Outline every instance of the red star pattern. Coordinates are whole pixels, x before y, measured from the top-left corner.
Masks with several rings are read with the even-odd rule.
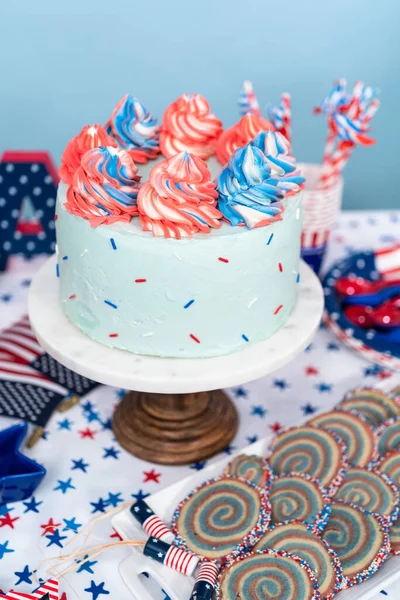
[[[385,371],[383,370],[377,374],[377,377],[382,380],[384,380],[391,377],[392,375],[393,374],[389,371]]]
[[[123,541],[123,539],[115,529],[113,529],[114,533],[110,535],[110,538],[116,538],[120,541]]]
[[[274,433],[278,433],[282,428],[283,426],[277,421],[269,425],[269,427]]]
[[[159,483],[159,478],[161,477],[161,473],[157,473],[154,468],[147,472],[145,471],[142,473],[144,474],[144,478],[143,482],[145,483],[150,481],[154,481],[155,483]]]
[[[305,374],[308,376],[317,375],[319,374],[319,370],[316,368],[312,366],[309,366],[305,368]]]
[[[53,518],[50,518],[48,522],[48,523],[39,526],[43,529],[42,537],[48,534],[53,534],[55,533],[55,529],[62,525],[60,524],[62,523],[54,523]]]
[[[85,429],[77,431],[82,439],[87,438],[94,440],[95,435],[99,432],[91,429],[88,427]]]
[[[14,529],[14,522],[18,520],[20,518],[18,517],[12,518],[10,514],[10,513],[7,512],[5,516],[6,517],[0,517],[0,528],[3,527],[8,526],[12,529]]]

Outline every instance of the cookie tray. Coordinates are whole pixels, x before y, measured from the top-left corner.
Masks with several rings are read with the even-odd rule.
[[[144,572],[157,581],[164,594],[172,600],[189,600],[195,581],[193,577],[189,577],[176,572],[151,559],[144,556],[141,550],[133,548],[131,554],[120,563],[119,571],[134,600],[162,600],[163,596],[151,593],[145,584],[146,579],[139,576]],[[232,459],[232,455],[207,467],[164,489],[148,497],[146,501],[158,516],[167,524],[171,522],[173,512],[180,501],[196,487],[204,481],[222,474],[225,467]],[[378,596],[382,590],[398,581],[399,587],[397,594],[392,597],[400,598],[400,557],[389,558],[378,573],[362,584],[341,592],[336,596],[337,600],[371,600]],[[112,518],[112,525],[124,540],[141,540],[145,541],[148,537],[131,515],[129,509],[125,509]],[[266,456],[272,435],[260,440],[240,450],[237,454],[254,454]],[[389,386],[388,381],[374,387],[387,391],[400,383],[400,378],[391,377]]]

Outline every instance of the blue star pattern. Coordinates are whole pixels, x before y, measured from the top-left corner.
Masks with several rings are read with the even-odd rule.
[[[85,560],[88,559],[88,555],[85,555],[83,561],[77,561],[77,564],[81,563],[79,567],[76,572],[78,573],[85,572],[83,571],[90,573],[90,574],[94,574],[93,567],[99,561],[95,561]]]
[[[9,541],[7,541],[3,543],[0,543],[0,560],[8,553],[13,553],[14,551],[14,550],[8,547]]]
[[[191,469],[198,471],[203,470],[207,463],[207,461],[198,461],[190,466]]]
[[[91,580],[91,584],[89,588],[85,588],[85,591],[91,593],[92,595],[92,600],[97,600],[100,594],[101,595],[106,595],[110,594],[110,592],[104,588],[104,582],[101,583],[97,585],[93,580]]]
[[[68,519],[64,518],[65,528],[64,526],[63,531],[67,531],[71,530],[75,533],[77,533],[82,524],[80,524],[76,523],[76,518],[74,517],[70,519]]]
[[[47,468],[47,476],[34,495],[22,502],[0,507],[0,518],[18,517],[11,527],[0,527],[0,587],[5,590],[32,591],[36,577],[47,577],[44,571],[32,572],[43,556],[54,557],[64,553],[76,548],[73,538],[78,534],[77,543],[90,528],[84,528],[92,518],[101,521],[84,548],[119,542],[106,511],[114,511],[140,500],[187,476],[194,476],[208,465],[223,459],[228,463],[231,451],[235,453],[265,437],[269,438],[281,427],[303,423],[319,412],[332,408],[348,390],[360,385],[390,385],[391,380],[384,365],[368,363],[344,346],[329,329],[319,329],[307,351],[275,373],[261,379],[229,388],[226,393],[232,398],[240,417],[240,427],[235,438],[224,452],[209,461],[203,460],[184,467],[165,467],[146,463],[129,454],[119,445],[112,430],[112,416],[116,405],[126,392],[105,386],[89,391],[80,403],[64,414],[56,413],[46,426],[46,430],[38,444],[29,453]],[[127,597],[125,585],[118,575],[119,564],[125,555],[107,550],[101,555],[94,556],[87,550],[75,560],[76,570],[71,579],[76,596],[84,600],[98,600]],[[344,246],[365,249],[368,235],[372,246],[379,247],[379,237],[386,235],[400,237],[400,213],[388,213],[370,213],[359,219],[360,225],[357,229],[346,226],[350,220],[345,214],[342,218],[345,226],[333,233],[328,260],[344,257]],[[0,301],[0,329],[19,317],[29,287],[22,282],[34,275],[27,270],[21,275],[16,274],[14,280],[0,281],[0,296],[9,295],[10,301]],[[399,599],[400,592],[382,584],[382,592],[375,597]],[[160,590],[153,600],[164,600],[164,595]],[[0,417],[0,429],[10,424]],[[366,220],[372,218],[376,220],[374,227]]]
[[[114,494],[110,492],[106,501],[109,506],[115,507],[119,505],[119,504],[123,502],[123,500],[121,497],[121,493],[118,493]]]
[[[257,406],[253,406],[251,409],[251,415],[254,416],[256,415],[261,417],[262,418],[266,416],[267,410],[261,405]]]
[[[119,456],[120,451],[113,447],[109,447],[111,448],[104,448],[104,453],[103,458],[107,458],[111,457],[115,459],[118,459],[118,454]]]
[[[251,444],[255,443],[258,439],[259,439],[257,435],[251,435],[253,436],[249,436],[246,438],[248,443]]]
[[[102,498],[99,498],[98,502],[90,502],[93,508],[92,513],[96,513],[99,512],[104,513],[106,510],[108,506],[108,502]]]
[[[242,398],[240,397],[246,398],[247,396],[247,391],[242,387],[238,387],[233,390],[234,396],[237,398]]]
[[[65,481],[58,480],[58,484],[54,489],[54,491],[61,490],[62,494],[66,494],[70,489],[76,489],[72,483],[72,478],[70,478]]]
[[[320,393],[329,392],[332,390],[332,385],[327,384],[325,383],[321,383],[316,385],[315,386],[315,387]]]
[[[83,458],[81,459],[72,459],[73,466],[70,468],[73,470],[79,469],[85,473],[87,472],[87,468],[89,467],[89,464],[85,462]]]
[[[26,508],[24,512],[26,513],[28,512],[32,512],[39,513],[38,507],[42,504],[43,504],[43,501],[36,501],[34,496],[28,500],[23,502]]]
[[[130,495],[134,498],[135,502],[138,502],[146,498],[151,494],[145,493],[140,489],[136,494],[132,494]]]
[[[72,422],[68,419],[67,418],[61,421],[58,421],[58,429],[60,430],[64,429],[67,430],[71,430],[71,428]]]
[[[48,547],[54,545],[59,546],[57,547],[63,548],[62,540],[67,539],[67,536],[61,536],[61,535],[58,529],[57,529],[51,534],[47,534],[45,537],[49,540]]]
[[[273,382],[274,387],[275,387],[282,390],[288,389],[289,385],[284,379],[275,379]]]
[[[14,572],[14,575],[18,577],[18,579],[15,583],[15,587],[21,584],[22,583],[32,584],[32,580],[31,578],[33,573],[30,570],[28,565],[26,565],[23,569],[22,571],[18,571]]]
[[[309,415],[315,413],[318,409],[310,404],[309,403],[301,407],[301,411],[302,410],[304,415]]]

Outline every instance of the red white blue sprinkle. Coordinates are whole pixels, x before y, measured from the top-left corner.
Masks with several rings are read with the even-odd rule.
[[[275,315],[277,315],[283,307],[282,303],[281,305],[280,305],[275,309],[274,314]]]
[[[244,341],[249,342],[249,338],[244,334],[242,334],[242,339],[243,337]]]
[[[279,262],[278,265],[279,271],[282,272],[283,272],[283,268],[282,263]]]
[[[63,260],[68,260],[68,256],[67,255],[63,257]]]
[[[76,298],[76,294],[73,294],[69,296],[70,301],[71,300]]]
[[[190,334],[190,336],[195,342],[200,344],[201,343],[199,339],[193,334]]]
[[[271,233],[269,238],[267,242],[267,245],[271,245],[270,244],[273,238],[274,234],[272,233]]]
[[[195,301],[193,298],[192,300],[191,300],[186,304],[184,305],[184,309],[186,309],[190,307]]]
[[[114,238],[110,238],[110,242],[113,249],[116,250],[117,250],[116,242],[115,242]]]
[[[229,261],[228,259],[223,257],[219,257],[218,260],[225,263],[228,263]]]
[[[57,262],[56,267],[56,276],[58,277],[60,276],[59,265]]]
[[[119,336],[119,334],[117,333],[112,333],[114,334],[109,334],[110,339],[111,338],[115,338]]]
[[[147,281],[146,279],[142,278],[141,279],[137,279],[136,278],[135,283],[143,283]]]
[[[300,273],[297,274],[296,283],[298,283],[300,282]]]
[[[117,305],[108,300],[104,300],[104,303],[110,306],[115,309],[119,308],[117,306]]]

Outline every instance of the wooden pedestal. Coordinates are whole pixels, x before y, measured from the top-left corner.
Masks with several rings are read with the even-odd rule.
[[[221,390],[187,394],[155,394],[140,392],[128,392],[115,411],[113,419],[113,431],[120,444],[129,452],[142,459],[156,463],[170,465],[183,465],[206,459],[227,447],[236,434],[238,423],[237,412],[231,400]]]

